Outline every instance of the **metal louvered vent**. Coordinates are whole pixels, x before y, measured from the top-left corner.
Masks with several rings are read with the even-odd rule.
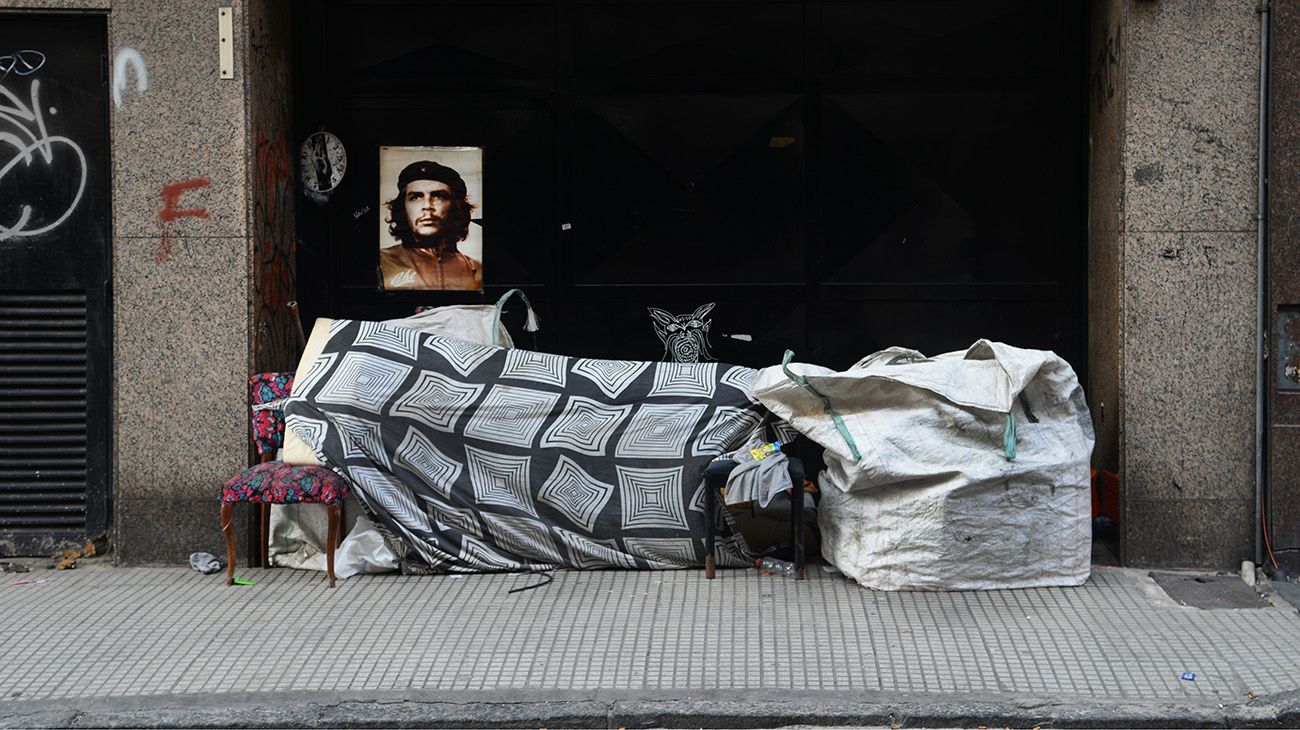
[[[0,294],[0,532],[42,531],[47,532],[83,531],[86,527],[87,475],[87,301],[84,293],[4,292]]]

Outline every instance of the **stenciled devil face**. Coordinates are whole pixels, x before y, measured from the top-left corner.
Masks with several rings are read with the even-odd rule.
[[[696,309],[693,313],[686,315],[674,315],[664,310],[652,307],[648,308],[653,321],[654,331],[665,345],[664,360],[682,363],[690,363],[713,359],[708,347],[707,335],[712,321],[705,317],[714,308],[716,303],[707,303]]]

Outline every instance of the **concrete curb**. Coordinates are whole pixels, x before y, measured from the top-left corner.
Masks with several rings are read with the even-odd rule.
[[[1300,727],[1300,693],[1285,693],[1240,704],[1144,702],[1120,699],[1036,698],[1005,695],[900,695],[875,692],[719,691],[680,693],[613,691],[570,692],[527,690],[495,692],[255,693],[215,695],[170,695],[123,698],[52,700],[0,703],[0,728],[179,727],[239,728],[394,727],[464,728],[511,727],[644,728],[698,727],[747,728],[802,726],[968,727],[1137,728],[1208,727]]]

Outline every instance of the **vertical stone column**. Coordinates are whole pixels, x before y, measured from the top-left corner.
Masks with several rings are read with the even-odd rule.
[[[1259,19],[1253,0],[1179,2],[1118,0],[1098,3],[1095,14],[1116,33],[1119,110],[1094,109],[1092,274],[1097,300],[1090,314],[1095,358],[1093,399],[1117,398],[1119,424],[1110,424],[1123,485],[1121,558],[1129,565],[1228,568],[1253,554],[1256,330],[1256,199]],[[1118,133],[1120,167],[1113,165],[1114,149],[1097,149]],[[1113,458],[1105,438],[1098,458]],[[1114,376],[1102,375],[1105,366],[1115,367]]]
[[[249,320],[251,258],[247,186],[249,174],[245,57],[247,24],[243,0],[114,0],[110,17],[109,62],[125,55],[147,72],[147,87],[139,90],[132,76],[113,111],[114,207],[115,430],[114,527],[119,561],[131,563],[181,560],[191,551],[225,552],[218,528],[218,486],[248,464],[247,378],[252,347]],[[235,78],[219,78],[218,8],[233,8]]]
[[[1089,400],[1097,437],[1093,460],[1094,467],[1119,473],[1121,435],[1123,427],[1121,348],[1122,324],[1120,315],[1122,304],[1123,223],[1124,73],[1123,32],[1124,0],[1099,0],[1094,3],[1090,25],[1089,128],[1089,201],[1088,232]]]

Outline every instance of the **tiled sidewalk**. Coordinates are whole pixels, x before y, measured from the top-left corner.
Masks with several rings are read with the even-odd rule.
[[[752,696],[755,689],[863,696],[1052,698],[1056,702],[1188,704],[1213,708],[1300,689],[1300,616],[1286,603],[1254,609],[1198,609],[1178,605],[1143,571],[1099,567],[1083,587],[964,593],[878,593],[814,568],[805,583],[733,569],[708,582],[700,571],[634,572],[557,572],[551,585],[510,595],[507,590],[538,580],[521,574],[450,577],[358,576],[328,590],[322,574],[279,569],[242,569],[256,586],[226,587],[222,575],[204,576],[182,568],[97,568],[4,575],[0,588],[0,716],[53,702],[133,697],[309,692],[359,693],[492,691],[503,699],[518,691],[565,696],[595,690],[654,695]]]

